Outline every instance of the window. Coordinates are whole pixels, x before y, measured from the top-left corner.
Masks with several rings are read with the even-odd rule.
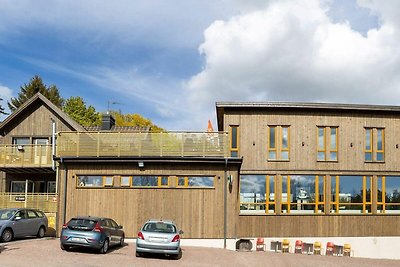
[[[256,214],[275,213],[275,176],[257,175],[240,175],[240,213],[245,214]]]
[[[231,157],[238,157],[239,155],[239,126],[230,126],[230,153]]]
[[[24,193],[26,188],[26,181],[11,181],[11,188],[10,192],[15,193]],[[33,193],[34,191],[34,184],[32,181],[28,181],[28,187],[27,192],[29,193]]]
[[[104,186],[113,186],[114,184],[114,177],[112,176],[105,176],[104,179]]]
[[[158,186],[158,176],[133,176],[132,182],[132,186],[154,186],[154,187]]]
[[[175,179],[177,179],[177,183],[178,187],[214,187],[214,176],[179,176]]]
[[[333,176],[331,180],[331,213],[371,213],[371,208],[372,190],[371,192],[372,176]]]
[[[319,176],[293,175],[295,176],[282,176],[282,194],[281,198],[282,206],[282,213],[299,213],[303,214],[322,213],[324,212],[325,184],[325,176]]]
[[[47,193],[56,193],[56,181],[48,181],[47,184]]]
[[[30,143],[30,138],[28,137],[14,137],[13,140],[13,145],[29,145]]]
[[[289,126],[268,126],[268,160],[289,160]]]
[[[383,162],[384,160],[384,129],[382,128],[365,128],[365,150],[364,148],[365,160],[367,162]]]
[[[78,176],[77,183],[78,187],[103,187],[103,176]]]
[[[317,160],[320,161],[337,161],[338,159],[338,127],[317,127]]]
[[[396,213],[400,213],[400,177],[396,176],[383,176],[378,178],[378,201],[377,205],[378,213],[383,213],[387,214]]]
[[[131,185],[131,176],[121,176],[120,178],[121,180],[120,185],[123,187],[130,187]]]

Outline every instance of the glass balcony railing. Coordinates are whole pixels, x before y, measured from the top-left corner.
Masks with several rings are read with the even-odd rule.
[[[135,133],[101,132],[58,132],[57,137],[56,156],[61,157],[114,157],[135,156],[139,157],[143,156],[176,157],[228,157],[228,134],[224,132],[201,133],[195,132],[179,132],[157,133]]]
[[[11,167],[9,168],[18,167],[52,167],[52,145],[0,145],[0,167]]]

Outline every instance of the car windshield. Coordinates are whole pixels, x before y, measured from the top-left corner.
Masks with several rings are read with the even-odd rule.
[[[98,222],[95,220],[87,219],[73,218],[73,220],[72,218],[68,224],[68,227],[71,229],[80,229],[89,230],[93,229],[95,225]]]
[[[0,220],[8,220],[15,214],[15,210],[10,210],[6,209],[4,210],[0,210]]]
[[[150,223],[146,223],[143,228],[143,231],[150,232],[170,233],[176,233],[176,228],[173,224],[161,222],[148,222]]]

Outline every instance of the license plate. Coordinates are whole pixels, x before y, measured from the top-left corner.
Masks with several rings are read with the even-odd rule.
[[[74,238],[74,237],[70,239],[70,241],[75,242],[85,242],[85,239],[83,238]]]
[[[168,240],[165,238],[151,237],[149,237],[149,241],[151,242],[164,243]]]

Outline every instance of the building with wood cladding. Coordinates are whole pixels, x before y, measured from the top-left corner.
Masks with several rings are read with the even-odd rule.
[[[0,164],[1,176],[1,207],[24,205],[40,208],[54,218],[53,227],[58,231],[71,216],[86,215],[111,217],[124,226],[127,237],[134,237],[142,224],[150,218],[174,219],[184,231],[184,238],[207,239],[233,239],[247,237],[312,237],[347,236],[400,236],[400,229],[397,225],[400,215],[400,168],[397,163],[400,151],[396,134],[400,126],[400,107],[392,106],[296,103],[216,102],[218,132],[181,132],[151,133],[148,128],[117,127],[110,115],[104,115],[102,127],[85,128],[76,123],[39,93],[32,98],[0,124],[2,139]]]
[[[400,107],[394,106],[295,103],[236,103],[227,102],[216,104],[218,123],[218,130],[230,132],[230,152],[232,157],[243,158],[238,186],[238,205],[229,207],[236,209],[235,231],[233,237],[270,237],[399,236],[400,232],[398,221],[400,217],[400,171],[399,162],[400,152],[398,134],[400,127]]]

